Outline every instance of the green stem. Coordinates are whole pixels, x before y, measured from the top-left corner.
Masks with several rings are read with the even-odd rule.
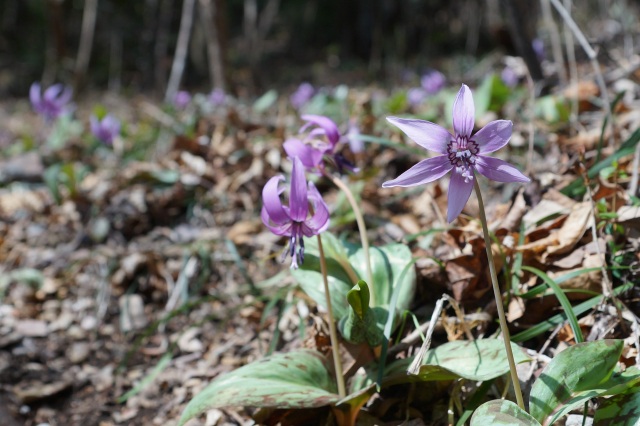
[[[343,399],[346,395],[346,391],[342,365],[340,355],[338,337],[333,314],[330,294],[328,282],[326,262],[323,249],[321,236],[317,234],[321,271],[323,277],[324,289],[329,319],[328,319],[334,366],[339,396]]]
[[[362,213],[349,187],[340,179],[324,171],[324,175],[330,179],[337,187],[343,191],[353,210],[358,227],[362,246],[365,258],[365,262],[367,277],[367,282],[372,288],[374,285],[371,264],[369,246],[366,227]],[[370,306],[376,306],[375,293],[377,292],[371,291]]]
[[[480,219],[482,225],[483,233],[493,289],[496,301],[496,305],[498,313],[500,326],[503,334],[503,338],[504,342],[510,369],[511,377],[518,406],[525,411],[524,402],[520,386],[513,354],[510,342],[510,336],[506,320],[501,293],[498,283],[491,245],[491,240],[489,234],[485,212],[477,177],[474,176],[474,188],[478,200]]]

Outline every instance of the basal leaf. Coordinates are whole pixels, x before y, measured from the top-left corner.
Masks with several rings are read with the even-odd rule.
[[[594,421],[594,426],[602,426],[614,424],[620,426],[634,426],[640,424],[640,387],[636,386],[623,393],[608,399],[602,399],[596,411]]]
[[[540,426],[540,423],[525,411],[520,408],[517,404],[507,400],[492,400],[481,405],[474,413],[471,419],[471,426]]]
[[[311,408],[329,405],[339,400],[334,382],[324,364],[324,356],[318,352],[309,350],[302,350],[283,354],[277,354],[252,363],[219,377],[191,400],[183,412],[178,424],[182,425],[190,419],[212,408],[235,406],[286,408]]]

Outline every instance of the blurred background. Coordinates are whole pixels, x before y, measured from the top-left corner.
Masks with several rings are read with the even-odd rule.
[[[549,34],[545,19],[552,19],[561,24],[559,16],[545,17],[544,2],[521,0],[405,0],[137,0],[1,0],[0,5],[0,95],[5,96],[24,96],[33,80],[47,85],[57,81],[72,84],[77,93],[89,89],[141,92],[159,96],[164,96],[174,66],[174,85],[191,90],[210,90],[217,87],[240,96],[258,94],[271,87],[292,87],[306,80],[314,84],[395,84],[431,69],[440,69],[452,80],[465,77],[491,55],[517,55],[525,59],[535,80],[541,79],[540,63],[531,46],[536,39],[548,47]],[[583,0],[571,8],[573,17],[605,60],[607,43],[624,44],[633,51],[633,34],[637,34],[639,2],[628,0]]]

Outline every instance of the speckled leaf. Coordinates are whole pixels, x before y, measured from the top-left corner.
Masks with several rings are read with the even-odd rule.
[[[311,408],[329,405],[339,401],[333,381],[323,362],[325,358],[319,352],[308,350],[301,350],[284,354],[277,354],[252,363],[217,378],[189,402],[180,419],[179,426],[208,409],[231,406],[239,406],[285,408]]]
[[[608,399],[602,399],[596,411],[594,421],[594,426],[602,426],[614,424],[620,426],[634,426],[640,424],[640,387],[636,386],[623,393]]]
[[[471,426],[540,426],[540,423],[525,411],[521,409],[518,405],[510,401],[504,400],[493,400],[483,404],[476,409],[471,419]]]
[[[533,385],[530,396],[530,414],[544,425],[550,424],[567,411],[562,408],[569,405],[579,405],[586,397],[597,396],[596,390],[602,391],[603,383],[611,377],[623,347],[623,342],[619,340],[605,340],[601,341],[581,343],[566,349],[555,356]]]

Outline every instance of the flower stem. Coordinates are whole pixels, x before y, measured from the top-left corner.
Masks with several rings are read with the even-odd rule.
[[[374,285],[371,264],[369,249],[369,245],[366,227],[362,213],[349,187],[340,179],[324,171],[325,176],[329,178],[337,187],[343,191],[353,210],[358,227],[362,246],[365,258],[365,262],[367,277],[367,282],[372,288]],[[376,306],[375,291],[371,291],[370,306]]]
[[[484,206],[478,182],[477,177],[474,177],[474,189],[478,200],[479,210],[488,261],[492,284],[496,301],[496,305],[498,313],[500,325],[502,332],[508,359],[511,377],[518,406],[525,411],[524,402],[518,377],[515,363],[510,341],[510,336],[506,320],[501,293],[498,283],[494,260],[491,245],[491,241],[488,229]]]
[[[321,236],[317,234],[321,271],[323,277],[324,289],[329,319],[328,319],[334,366],[339,395],[342,399],[346,396],[346,392],[342,366],[339,349],[339,345],[335,321],[333,314],[330,294],[328,282],[326,262],[323,249]]]

